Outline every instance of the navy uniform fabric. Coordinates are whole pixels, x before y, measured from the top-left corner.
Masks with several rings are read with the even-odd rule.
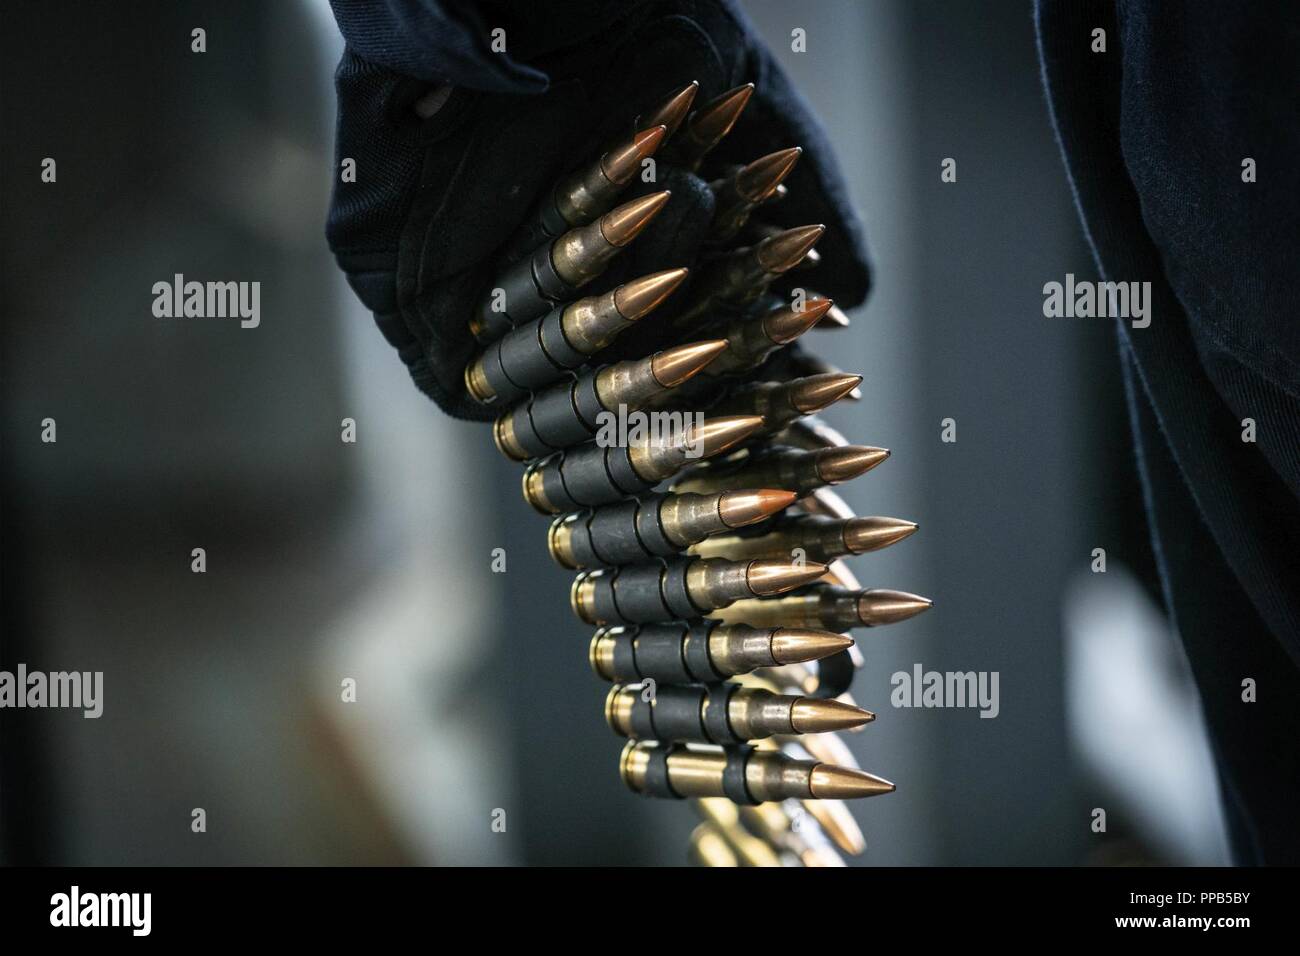
[[[1294,179],[1300,144],[1295,108],[1300,82],[1300,18],[1286,2],[1230,5],[1162,0],[1130,3],[1111,0],[1038,0],[1036,8],[1041,63],[1051,111],[1084,226],[1104,280],[1152,282],[1151,325],[1145,328],[1117,325],[1130,414],[1165,603],[1184,645],[1204,708],[1236,856],[1244,863],[1300,863],[1300,527],[1300,198]],[[1093,30],[1106,30],[1107,52],[1092,52]],[[1257,683],[1257,703],[1241,699],[1247,678]],[[1241,178],[1246,157],[1256,163],[1257,182]],[[1256,442],[1243,441],[1243,419],[1255,421]]]
[[[620,3],[561,0],[467,4],[426,0],[331,0],[347,46],[336,75],[338,101],[337,158],[356,160],[356,182],[336,182],[326,238],[353,287],[407,366],[416,384],[451,415],[488,419],[496,414],[465,395],[462,370],[476,348],[466,327],[474,304],[489,286],[497,264],[494,254],[546,189],[570,168],[595,158],[612,137],[630,132],[630,119],[691,79],[702,83],[697,103],[746,81],[759,87],[737,126],[715,153],[722,162],[742,163],[786,146],[803,145],[806,152],[787,182],[792,193],[769,217],[779,226],[825,223],[829,229],[820,243],[826,280],[819,290],[849,307],[865,299],[870,281],[861,226],[849,205],[841,176],[816,120],[738,11],[722,0],[632,0]],[[630,185],[626,198],[663,188],[673,189],[674,199],[642,235],[584,295],[603,291],[621,280],[693,262],[712,214],[712,196],[700,177],[660,162],[657,183]],[[659,321],[628,331],[610,355],[654,348]],[[440,86],[448,94],[444,105],[427,120],[415,115],[414,102]],[[493,52],[490,41],[496,28],[504,30],[506,52]],[[685,287],[658,313],[666,319],[684,298]]]

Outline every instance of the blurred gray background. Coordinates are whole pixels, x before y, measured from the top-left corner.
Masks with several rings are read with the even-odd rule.
[[[634,798],[615,773],[620,744],[600,717],[604,690],[585,662],[589,632],[569,614],[567,577],[545,555],[545,523],[520,500],[517,468],[497,456],[485,426],[449,420],[417,392],[332,263],[322,235],[333,169],[333,68],[342,47],[324,0],[135,5],[26,4],[9,12],[3,37],[3,154],[4,624],[0,666],[104,671],[105,716],[53,711],[0,712],[0,821],[7,863],[335,863],[596,864],[682,863],[691,810]],[[850,741],[865,767],[898,783],[898,793],[854,808],[869,840],[863,865],[1222,862],[1214,787],[1179,655],[1151,598],[1149,557],[1108,323],[1042,318],[1043,283],[1093,274],[1046,114],[1028,2],[756,0],[742,4],[827,125],[868,232],[878,285],[847,331],[813,333],[815,350],[865,377],[864,400],[827,416],[851,438],[892,448],[892,460],[843,492],[858,512],[913,518],[922,532],[892,549],[853,562],[862,582],[932,595],[932,612],[859,639],[867,660],[853,694],[880,719]],[[262,282],[262,325],[154,319],[151,286],[174,275]],[[1000,714],[890,708],[890,674],[924,668],[1000,672]],[[58,183],[40,183],[42,158],[57,158]],[[207,30],[207,54],[189,52],[193,27]],[[1089,573],[1095,547],[1108,550],[1107,574]],[[58,443],[40,442],[42,419],[56,419]],[[806,29],[808,53],[790,52],[793,28]],[[207,550],[207,573],[190,572],[194,547]],[[957,160],[958,182],[940,182],[943,159]],[[342,419],[356,419],[358,442],[340,441]],[[1096,807],[1108,809],[1107,833],[1089,829]],[[506,573],[491,572],[492,549],[506,549]],[[939,441],[944,418],[956,420],[957,442]],[[208,832],[191,832],[191,810],[202,807]],[[344,679],[356,680],[356,703],[340,700]],[[505,810],[506,832],[492,832],[493,811]]]

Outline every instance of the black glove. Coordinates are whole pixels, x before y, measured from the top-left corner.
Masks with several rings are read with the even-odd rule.
[[[611,139],[630,130],[630,119],[693,79],[702,84],[697,104],[746,81],[758,88],[735,128],[710,157],[709,165],[740,164],[793,144],[805,147],[803,157],[787,181],[790,196],[762,214],[783,227],[823,222],[828,230],[818,247],[824,261],[809,284],[848,307],[865,299],[870,280],[860,223],[849,207],[844,184],[818,123],[740,13],[724,0],[646,0],[616,4],[561,0],[457,6],[432,0],[389,0],[385,3],[331,0],[348,46],[336,75],[339,106],[336,168],[355,160],[355,182],[337,181],[326,231],[329,243],[352,286],[410,370],[415,383],[451,415],[484,420],[497,414],[466,396],[461,373],[477,347],[467,327],[472,310],[499,268],[498,251],[552,182],[579,164],[594,159]],[[701,177],[661,161],[654,184],[634,183],[625,196],[668,188],[673,200],[614,266],[582,293],[597,293],[626,278],[694,262],[714,208],[712,195]],[[629,334],[627,348],[644,348],[650,328]],[[506,53],[491,50],[495,28],[503,29]]]

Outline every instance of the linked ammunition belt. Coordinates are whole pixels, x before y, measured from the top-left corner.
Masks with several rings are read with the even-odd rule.
[[[830,487],[859,476],[887,458],[885,449],[853,445],[811,415],[854,395],[861,379],[786,347],[814,327],[844,327],[849,321],[823,296],[801,293],[784,302],[771,289],[782,274],[815,266],[820,225],[781,229],[760,223],[762,205],[779,200],[801,151],[791,146],[740,167],[716,169],[714,219],[701,263],[634,279],[596,296],[582,293],[672,200],[666,190],[622,202],[620,195],[652,155],[698,173],[744,111],[753,86],[736,88],[691,111],[699,85],[690,84],[638,118],[629,136],[554,186],[508,246],[498,284],[485,294],[469,326],[483,349],[465,370],[466,389],[480,402],[502,408],[493,435],[503,455],[526,464],[522,488],[527,502],[553,519],[548,541],[555,561],[578,572],[570,598],[575,615],[598,628],[588,654],[595,673],[613,684],[605,703],[606,721],[627,743],[618,766],[628,788],[650,798],[691,799],[703,820],[691,836],[690,857],[705,865],[837,865],[866,847],[861,831],[843,800],[893,792],[894,784],[859,768],[837,732],[861,730],[874,716],[852,702],[847,689],[861,658],[848,631],[904,620],[928,608],[929,600],[902,591],[860,588],[843,559],[899,542],[917,527],[898,518],[856,517]],[[601,365],[593,361],[618,335],[658,309],[688,277],[693,272],[689,293],[669,324],[673,343],[643,358]],[[624,427],[635,412],[685,424],[665,431]]]

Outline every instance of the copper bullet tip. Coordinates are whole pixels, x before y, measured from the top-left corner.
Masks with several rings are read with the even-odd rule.
[[[735,183],[737,192],[747,201],[754,204],[768,199],[793,169],[803,151],[799,146],[772,153],[750,163],[737,173]]]
[[[814,760],[823,763],[857,770],[861,768],[856,758],[845,742],[843,737],[838,735],[824,735],[812,737],[798,743],[811,755]],[[855,702],[847,695],[841,695],[835,699],[854,705]]]
[[[662,271],[638,278],[619,286],[614,293],[614,307],[628,321],[635,321],[657,308],[685,279],[689,270],[684,267]]]
[[[791,716],[792,725],[796,733],[821,733],[852,729],[862,726],[875,720],[875,715],[869,711],[837,700],[810,698],[800,698],[792,705]]]
[[[859,596],[857,603],[857,614],[865,626],[878,626],[899,622],[918,615],[933,606],[933,601],[920,595],[889,589],[873,589],[862,592]]]
[[[663,125],[666,129],[666,137],[675,133],[687,115],[699,89],[699,81],[692,81],[684,87],[670,95],[658,105],[638,119],[638,123],[644,126]]]
[[[827,230],[824,225],[809,225],[786,230],[760,242],[756,249],[757,260],[761,268],[770,273],[781,274],[796,266]]]
[[[621,185],[630,180],[639,169],[642,161],[654,153],[667,135],[667,128],[661,124],[636,133],[626,142],[606,152],[601,159],[601,169],[604,175],[610,182]]]
[[[606,241],[615,246],[622,247],[631,242],[654,218],[660,212],[671,196],[668,189],[629,201],[606,214],[599,220],[599,228]]]
[[[888,517],[863,517],[850,519],[844,529],[843,537],[845,546],[853,555],[881,549],[904,539],[915,533],[918,527],[914,522]]]
[[[827,569],[825,565],[815,562],[807,562],[801,565],[794,565],[780,559],[757,559],[750,562],[746,574],[746,581],[751,591],[758,596],[769,596],[783,593],[817,580],[825,574]]]
[[[861,383],[863,376],[849,373],[823,373],[802,378],[793,383],[789,393],[792,406],[802,414],[808,414],[825,408],[846,396]]]
[[[804,806],[841,850],[852,855],[859,855],[866,851],[866,840],[846,806],[843,802],[832,800],[810,800],[805,802]]]
[[[789,491],[770,489],[735,491],[723,493],[719,501],[719,515],[722,521],[727,527],[735,529],[749,525],[782,511],[797,499],[797,495]]]
[[[834,765],[821,763],[811,771],[810,788],[813,798],[849,799],[872,796],[892,792],[897,788],[893,783],[864,771],[851,769]]]
[[[759,416],[748,415],[718,417],[706,420],[700,427],[691,426],[685,437],[685,443],[701,450],[699,457],[707,458],[727,450],[745,439],[763,425],[763,419]]]
[[[843,310],[832,304],[825,312],[819,323],[819,327],[827,329],[838,329],[849,328],[852,322]]]
[[[709,340],[674,347],[660,352],[651,358],[651,373],[658,384],[665,388],[672,388],[685,382],[700,372],[728,347],[727,340]]]
[[[849,445],[844,447],[825,449],[817,452],[816,466],[819,477],[829,484],[838,484],[861,475],[883,462],[890,454],[887,449],[868,446]]]
[[[666,135],[667,127],[662,124],[639,130],[633,137],[633,144],[642,150],[643,154],[647,154],[656,147]]]
[[[825,658],[853,646],[854,641],[846,635],[827,631],[807,628],[781,627],[773,635],[770,647],[773,658],[780,664],[800,663]]]
[[[798,310],[792,307],[783,307],[765,316],[763,320],[763,329],[768,338],[776,344],[783,345],[792,341],[817,324],[833,306],[831,299],[806,299],[803,310]]]
[[[710,148],[728,134],[743,111],[753,93],[755,88],[752,82],[725,92],[699,108],[693,115],[688,124],[687,135],[698,143]]]

